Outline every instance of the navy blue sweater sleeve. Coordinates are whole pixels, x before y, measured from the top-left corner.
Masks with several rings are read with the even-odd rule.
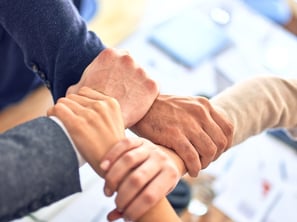
[[[0,0],[0,24],[12,37],[23,51],[26,65],[39,75],[44,81],[51,91],[55,100],[64,95],[68,87],[78,81],[84,70],[87,66],[105,47],[95,33],[88,31],[85,23],[70,0]]]

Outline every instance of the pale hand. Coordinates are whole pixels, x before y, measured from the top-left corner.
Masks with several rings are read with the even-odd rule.
[[[185,168],[182,160],[171,151],[164,148],[163,149],[147,140],[142,138],[128,138],[130,139],[125,139],[116,144],[106,155],[103,159],[102,166],[106,171],[105,178],[105,185],[104,190],[106,195],[110,196],[117,190],[115,201],[117,208],[108,215],[109,220],[114,220],[120,217],[134,221],[138,219],[171,191],[172,191],[181,177],[185,172]]]
[[[48,112],[48,116],[55,116],[61,120],[67,129],[78,150],[83,157],[93,168],[99,175],[102,175],[100,168],[101,159],[106,152],[121,139],[125,138],[123,121],[119,104],[115,99],[102,94],[86,87],[82,87],[78,92],[78,94],[68,94],[66,98],[61,98]]]

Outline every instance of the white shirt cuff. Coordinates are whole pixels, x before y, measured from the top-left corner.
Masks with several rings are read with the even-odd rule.
[[[49,118],[50,118],[60,126],[63,130],[70,142],[76,154],[78,160],[79,166],[79,167],[83,166],[86,162],[77,149],[77,148],[74,143],[68,131],[61,120],[54,116],[49,116]]]

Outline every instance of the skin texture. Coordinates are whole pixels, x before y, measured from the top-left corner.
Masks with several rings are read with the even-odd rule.
[[[187,168],[188,172],[191,176],[197,176],[200,170],[206,167],[230,146],[232,142],[233,130],[233,126],[230,121],[213,108],[208,99],[201,97],[183,97],[164,95],[160,95],[153,104],[148,113],[136,124],[131,129],[138,135],[146,138],[157,144],[161,144],[166,147],[173,149],[183,160]]]
[[[80,153],[99,175],[106,178],[109,189],[113,189],[110,193],[116,190],[118,193],[116,197],[117,210],[110,213],[109,217],[121,217],[130,218],[134,220],[138,219],[147,211],[159,202],[161,198],[174,188],[181,176],[186,172],[182,161],[173,151],[157,146],[150,142],[142,138],[136,138],[126,139],[124,133],[124,126],[122,118],[120,106],[116,100],[89,88],[83,87],[78,91],[77,95],[71,93],[65,98],[60,99],[55,106],[48,111],[48,115],[55,116],[61,120],[67,129]],[[109,149],[111,151],[102,159]],[[110,192],[105,189],[105,193]],[[166,184],[163,183],[165,178]]]
[[[85,70],[80,81],[68,89],[66,98],[60,99],[55,107],[48,113],[59,117],[70,131],[70,135],[73,135],[75,144],[83,157],[94,169],[100,176],[106,176],[105,194],[110,195],[117,190],[116,202],[117,206],[117,213],[112,212],[110,215],[118,214],[127,218],[137,219],[153,206],[175,186],[178,180],[184,172],[177,170],[178,164],[174,165],[172,160],[152,143],[161,145],[180,157],[187,168],[188,173],[192,176],[197,176],[200,170],[207,166],[229,147],[232,142],[233,129],[232,124],[215,110],[206,98],[200,97],[183,97],[163,95],[159,95],[158,88],[154,81],[147,76],[144,70],[137,65],[129,54],[122,50],[106,49],[96,57],[92,63]],[[143,139],[142,144],[127,146],[121,151],[115,164],[110,169],[113,173],[103,172],[99,166],[105,153],[118,142],[125,138],[124,129],[130,127],[135,133],[152,141],[151,143]],[[88,130],[81,127],[85,120],[76,126],[72,126],[71,118],[79,118],[80,115],[88,115],[83,117],[88,120]],[[114,178],[110,176],[118,169],[125,169],[121,165],[125,165],[129,164],[127,169],[117,174]],[[160,181],[164,181],[164,177],[166,181],[166,186],[160,186]],[[127,194],[129,186],[133,186],[135,188]],[[101,137],[97,138],[96,130],[101,133]],[[90,87],[80,89],[83,85]],[[85,109],[89,107],[92,111]],[[84,138],[88,138],[87,143]]]
[[[124,121],[125,129],[133,125],[142,118],[149,109],[159,93],[157,85],[153,80],[149,78],[145,71],[138,65],[126,51],[117,49],[107,48],[100,53],[85,70],[79,82],[68,89],[66,94],[76,93],[84,85],[101,92],[118,100],[121,108]]]
[[[48,110],[48,115],[58,117],[63,122],[81,155],[92,167],[99,175],[102,175],[99,165],[100,165],[101,159],[111,146],[115,145],[118,141],[125,138],[124,131],[124,125],[119,104],[115,99],[107,96],[85,87],[84,87],[79,90],[77,95],[73,94],[69,94],[66,98],[62,98],[58,100],[55,106]]]
[[[106,171],[106,173],[104,177],[106,182],[104,191],[109,197],[115,191],[117,191],[115,200],[117,209],[109,214],[109,219],[113,219],[120,217],[128,218],[133,220],[137,219],[152,207],[158,203],[162,197],[167,195],[174,188],[178,181],[185,172],[185,168],[182,161],[173,151],[154,144],[149,141],[142,138],[129,138],[118,143],[106,154],[101,165]]]
[[[131,128],[134,132],[140,136],[151,140],[154,144],[159,144],[172,149],[182,158],[187,167],[189,175],[193,176],[197,176],[200,170],[206,167],[209,163],[217,158],[232,142],[233,127],[228,120],[214,110],[208,100],[202,97],[178,97],[174,96],[160,95],[156,84],[126,51],[117,49],[107,48],[99,54],[85,70],[79,82],[68,89],[67,94],[76,93],[83,86],[87,86],[117,99],[120,105],[124,121],[125,128]]]

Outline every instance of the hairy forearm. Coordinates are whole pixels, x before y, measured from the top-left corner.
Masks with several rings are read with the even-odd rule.
[[[234,125],[233,146],[243,141],[249,137],[257,134],[268,128],[275,128],[280,127],[291,128],[297,126],[297,115],[293,115],[297,109],[297,79],[293,79],[287,80],[276,77],[269,77],[259,77],[251,79],[242,83],[237,84],[224,91],[211,99],[211,103],[217,108],[221,110]]]

